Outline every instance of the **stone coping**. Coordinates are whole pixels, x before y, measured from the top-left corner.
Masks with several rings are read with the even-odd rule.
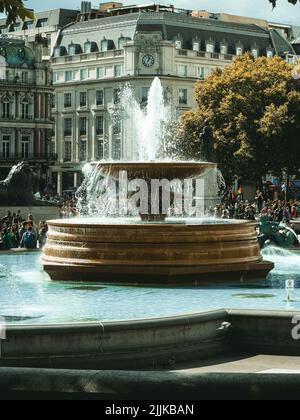
[[[139,400],[194,400],[228,400],[247,399],[251,400],[262,399],[280,400],[285,399],[299,399],[300,374],[268,373],[263,374],[251,373],[204,373],[178,371],[174,372],[168,371],[127,371],[117,370],[113,371],[87,370],[0,368],[0,398],[28,397],[64,398],[68,399],[89,398],[108,400],[122,400],[126,399]],[[136,402],[133,404],[136,408],[140,403]],[[199,413],[199,407],[195,407],[195,411]]]

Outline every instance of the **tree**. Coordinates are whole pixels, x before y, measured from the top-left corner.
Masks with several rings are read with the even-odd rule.
[[[201,159],[200,152],[199,136],[203,125],[204,119],[208,119],[213,130],[215,141],[217,160],[228,183],[237,175],[259,183],[263,175],[270,171],[279,175],[286,170],[293,174],[300,166],[300,143],[298,139],[300,131],[300,93],[299,82],[292,77],[292,66],[279,57],[268,58],[262,57],[256,59],[248,53],[236,59],[232,65],[227,67],[223,71],[218,70],[203,82],[197,83],[196,88],[197,109],[183,115],[176,127],[176,150],[180,150],[180,158]]]
[[[26,8],[25,8],[23,0],[0,0],[0,11],[1,13],[5,13],[7,17],[7,21],[6,22],[7,26],[14,22],[19,18],[23,20],[27,19],[25,18],[34,19],[34,14],[33,10]]]

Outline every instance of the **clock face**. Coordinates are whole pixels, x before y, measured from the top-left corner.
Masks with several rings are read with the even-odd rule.
[[[155,63],[155,59],[153,55],[148,54],[143,57],[142,62],[145,67],[152,67]]]

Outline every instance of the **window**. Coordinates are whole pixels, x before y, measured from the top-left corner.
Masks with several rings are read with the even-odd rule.
[[[196,52],[200,51],[200,42],[198,41],[194,41],[193,44],[193,51],[198,51]]]
[[[104,155],[105,151],[104,144],[104,140],[102,139],[100,140],[98,140],[96,146],[97,146],[96,155],[96,159],[99,160],[103,160],[105,156]]]
[[[120,98],[121,90],[119,89],[115,89],[113,92],[113,103],[115,104],[119,104],[120,102]]]
[[[87,105],[87,93],[85,92],[80,92],[80,107],[86,107]]]
[[[6,98],[3,100],[2,107],[2,118],[7,119],[11,117],[11,106],[10,102],[8,98]]]
[[[22,83],[28,83],[28,72],[22,72],[22,74],[21,79]]]
[[[48,26],[48,19],[46,18],[42,19],[39,19],[38,22],[37,26],[40,27],[44,27]]]
[[[69,82],[73,80],[73,71],[66,71],[65,74],[65,82]]]
[[[236,47],[236,55],[239,56],[243,55],[243,46],[240,44],[239,43]]]
[[[187,77],[187,66],[185,65],[179,65],[178,68],[178,75],[181,77]]]
[[[105,67],[98,67],[97,70],[97,78],[100,79],[101,79],[105,77]]]
[[[108,41],[105,37],[101,42],[101,51],[104,52],[108,51],[109,42]]]
[[[51,141],[50,144],[50,155],[53,156],[56,154],[56,145],[55,141]]]
[[[4,158],[8,158],[10,157],[11,149],[11,136],[9,135],[3,135],[2,142],[2,157]]]
[[[22,103],[21,108],[22,108],[21,112],[22,116],[22,119],[29,119],[29,104],[27,100],[23,100]]]
[[[116,119],[113,123],[112,130],[113,130],[113,134],[116,135],[120,135],[121,133],[121,121],[117,120]]]
[[[34,26],[34,21],[27,21],[26,23],[25,21],[25,26],[27,30],[30,29],[32,29]]]
[[[84,53],[91,53],[92,51],[91,52],[92,47],[92,43],[88,41],[84,44]]]
[[[178,49],[182,49],[182,44],[183,46],[182,40],[176,40],[175,43],[175,48]]]
[[[88,69],[81,69],[80,72],[80,80],[87,80],[89,77],[89,73]]]
[[[96,105],[99,106],[103,106],[104,104],[104,92],[103,90],[100,90],[96,91]]]
[[[197,73],[197,77],[202,80],[205,78],[205,68],[203,67],[198,67]]]
[[[119,138],[115,138],[112,144],[112,159],[115,160],[120,160],[121,158],[121,139]]]
[[[267,58],[272,58],[274,55],[273,49],[269,48],[271,49],[267,49]]]
[[[114,68],[114,76],[117,77],[121,77],[122,75],[122,65],[115,65]]]
[[[65,118],[64,121],[64,136],[71,136],[72,134],[72,118]]]
[[[258,49],[257,48],[253,48],[251,51],[252,54],[255,59],[258,58],[259,52],[258,54]]]
[[[64,161],[66,162],[70,162],[72,159],[72,143],[70,141],[66,141],[65,143],[64,141]]]
[[[220,53],[224,55],[226,55],[228,52],[228,48],[227,44],[221,44],[220,47]]]
[[[68,54],[69,56],[73,56],[76,55],[76,45],[74,44],[70,44],[68,48]]]
[[[55,47],[54,50],[54,57],[57,58],[61,56],[61,51],[60,47]]]
[[[85,140],[81,140],[80,143],[80,155],[79,157],[81,162],[85,162],[87,159],[87,141]]]
[[[188,93],[187,89],[180,89],[179,92],[179,104],[182,105],[187,105],[188,101]]]
[[[96,134],[99,135],[103,135],[104,133],[104,117],[102,116],[97,116],[96,119]]]
[[[151,90],[147,87],[142,87],[141,94],[141,99],[142,103],[144,103],[148,101],[149,90]]]
[[[87,118],[85,117],[80,117],[79,123],[80,127],[80,136],[85,136],[87,133]]]
[[[51,106],[54,110],[56,107],[56,94],[52,94],[51,97]]]
[[[28,159],[29,157],[29,148],[30,138],[27,136],[22,136],[21,141],[21,153],[22,159]]]
[[[21,25],[20,23],[15,23],[17,24],[12,25],[12,31],[19,31],[21,28],[22,30]]]
[[[47,43],[48,55],[51,55],[52,45],[52,41],[51,34],[47,34]]]
[[[59,81],[59,73],[57,72],[53,72],[52,75],[52,79],[53,83],[55,83]]]
[[[214,53],[215,51],[215,44],[212,42],[207,42],[206,45],[206,52],[210,53]]]
[[[72,106],[72,94],[70,93],[65,93],[64,96],[64,108],[71,108]]]

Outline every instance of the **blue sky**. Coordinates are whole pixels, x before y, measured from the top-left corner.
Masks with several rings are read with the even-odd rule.
[[[190,9],[206,9],[215,12],[225,12],[267,19],[274,22],[291,23],[300,26],[300,3],[295,6],[289,4],[287,0],[278,0],[278,7],[273,11],[271,5],[268,0],[179,0],[173,1],[167,2],[161,1],[162,4],[167,4],[171,3],[178,7]],[[52,8],[67,8],[76,9],[80,7],[80,0],[52,0],[49,2],[38,0],[27,0],[26,5],[37,10],[47,10],[48,6]],[[147,3],[147,0],[137,1],[124,0],[124,4],[143,4]],[[95,0],[91,3],[95,5],[100,4],[100,0]]]

